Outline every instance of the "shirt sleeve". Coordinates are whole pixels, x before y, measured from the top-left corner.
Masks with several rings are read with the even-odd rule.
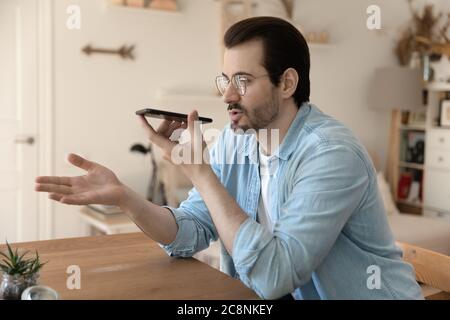
[[[291,184],[292,188],[286,202],[281,205],[279,216],[272,233],[252,219],[248,219],[240,226],[233,244],[233,259],[240,279],[263,299],[275,299],[292,292],[297,288],[309,281],[313,272],[327,255],[350,216],[360,205],[369,184],[369,175],[363,159],[349,147],[341,145],[328,145],[320,145],[295,168]]]
[[[160,247],[164,249],[169,256],[189,257],[200,251],[209,247],[211,241],[216,241],[218,238],[218,233],[214,225],[208,209],[205,204],[198,191],[193,187],[189,192],[187,199],[182,202],[178,208],[163,206],[171,211],[175,219],[178,226],[178,231],[175,240],[171,243],[167,245],[160,244]],[[210,164],[215,174],[220,178],[220,167],[217,158],[217,149],[221,139],[218,140],[210,151]]]

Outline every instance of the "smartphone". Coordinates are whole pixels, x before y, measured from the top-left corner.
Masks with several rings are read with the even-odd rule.
[[[149,117],[169,120],[174,121],[183,122],[187,122],[188,116],[187,114],[176,113],[167,111],[160,110],[156,109],[147,108],[140,110],[136,111],[137,116],[138,115],[144,115],[145,117]],[[210,118],[202,117],[199,117],[199,120],[203,123],[211,123],[214,121]]]

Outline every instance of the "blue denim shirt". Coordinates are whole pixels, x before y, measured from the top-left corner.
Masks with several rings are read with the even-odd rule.
[[[365,149],[349,129],[311,104],[306,103],[301,106],[280,147],[276,159],[276,169],[270,185],[271,200],[269,211],[273,224],[273,233],[257,222],[257,212],[261,186],[258,163],[258,145],[255,135],[238,135],[226,127],[211,152],[211,165],[215,173],[227,190],[249,217],[239,228],[234,240],[232,257],[221,245],[221,270],[240,280],[264,299],[275,299],[290,293],[297,299],[423,299],[421,290],[415,279],[413,267],[402,260],[402,252],[395,244],[377,186],[375,169]],[[210,242],[219,239],[206,205],[194,187],[178,208],[170,208],[179,227],[175,240],[170,245],[162,246],[170,256],[188,257],[208,247]]]

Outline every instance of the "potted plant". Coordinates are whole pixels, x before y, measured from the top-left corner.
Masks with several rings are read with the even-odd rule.
[[[0,252],[0,270],[2,274],[0,286],[0,299],[9,300],[19,300],[23,291],[29,287],[37,284],[39,276],[39,271],[45,263],[41,263],[37,251],[34,258],[25,258],[29,251],[19,254],[18,249],[14,251],[7,241],[7,253]]]

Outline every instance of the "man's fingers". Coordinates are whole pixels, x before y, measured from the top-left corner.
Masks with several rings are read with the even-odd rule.
[[[56,201],[60,202],[60,201],[63,196],[63,195],[58,194],[54,193],[50,193],[48,196],[48,198]]]
[[[172,121],[165,119],[164,119],[160,125],[159,125],[157,130],[155,131],[158,133],[165,135],[165,134],[168,130],[170,127],[172,123]]]
[[[165,135],[168,138],[170,138],[176,130],[177,130],[184,127],[183,126],[184,122],[177,122],[175,121],[171,123],[170,126]],[[173,139],[172,141],[174,141]]]
[[[151,125],[150,125],[145,117],[146,116],[140,115],[139,118],[142,126],[146,132],[150,135],[156,134],[156,132]]]
[[[188,127],[191,139],[191,141],[192,145],[197,146],[201,146],[202,142],[202,134],[198,117],[198,114],[196,110],[193,110],[188,116]]]
[[[63,194],[67,195],[73,193],[71,187],[66,186],[62,185],[48,184],[38,184],[37,186],[36,184],[35,190],[39,192],[45,192]]]
[[[66,195],[62,197],[59,201],[62,203],[72,205],[85,205],[92,204],[92,201],[90,201],[91,197],[87,194],[89,193],[80,193],[82,194],[70,195]]]
[[[144,116],[141,115],[140,118],[141,123],[144,128],[148,134],[149,138],[149,140],[158,146],[159,148],[164,149],[168,148],[174,143],[164,136],[156,132],[153,128],[147,121]]]
[[[75,166],[87,171],[89,171],[94,165],[94,163],[81,157],[81,156],[74,154],[73,155],[72,153],[68,155],[68,161]]]
[[[196,122],[197,120],[198,122],[198,114],[196,110],[193,110],[188,116],[188,127],[191,133],[195,132],[194,131],[194,129]]]
[[[42,184],[52,184],[70,186],[68,187],[72,186],[71,179],[70,177],[66,177],[48,176],[40,176],[35,179],[36,184],[37,183]]]
[[[169,128],[169,132],[172,133],[173,133],[173,131],[181,127],[183,123],[184,122],[180,122],[174,121],[170,124]]]
[[[139,115],[142,126],[147,133],[150,140],[152,142],[159,146],[164,145],[162,139],[165,139],[160,135],[159,135],[157,131],[156,132],[152,126],[151,126],[143,115]],[[164,124],[164,122],[169,122],[170,125],[170,121],[166,120],[164,120],[163,124],[165,128],[166,124]]]

